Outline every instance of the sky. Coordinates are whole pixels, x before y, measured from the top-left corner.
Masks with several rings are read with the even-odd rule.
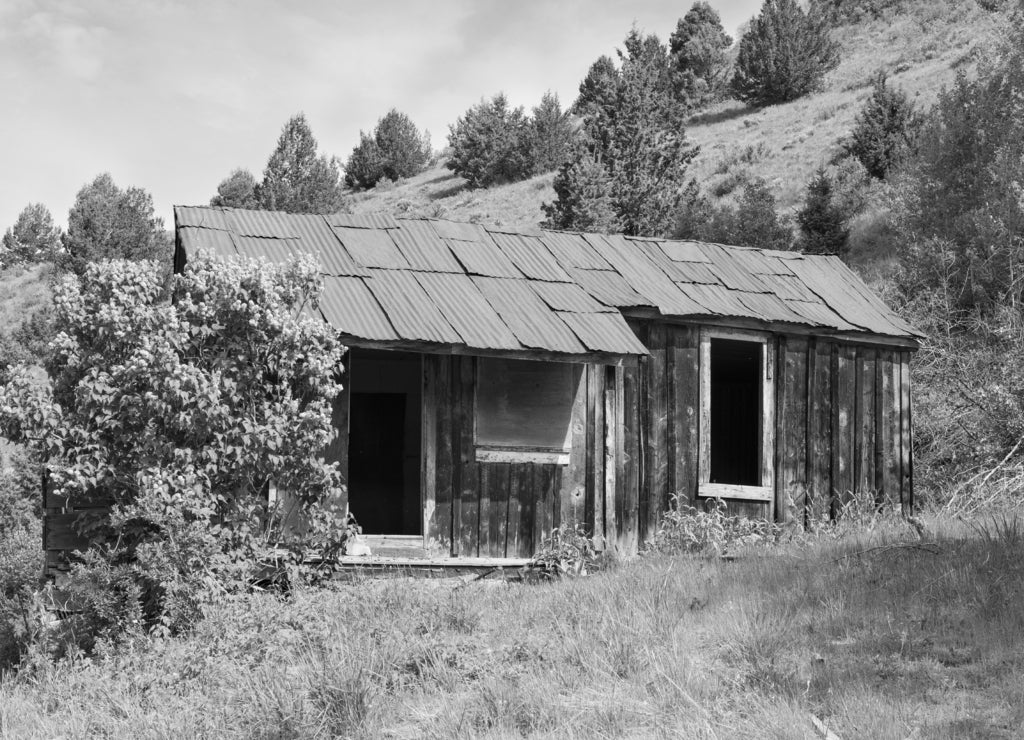
[[[121,187],[138,186],[150,192],[167,228],[173,227],[172,206],[205,204],[235,167],[249,168],[258,180],[286,120],[304,111],[323,152],[346,160],[362,130],[370,131],[381,116],[394,106],[430,132],[434,148],[445,146],[449,124],[479,100],[503,90],[513,104],[531,109],[550,88],[567,107],[575,98],[579,82],[597,56],[613,53],[633,25],[666,41],[693,0],[588,0],[400,0],[299,0],[0,0],[0,231],[7,230],[27,203],[42,202],[62,227],[79,188],[104,171]],[[730,34],[759,10],[760,0],[711,0]]]

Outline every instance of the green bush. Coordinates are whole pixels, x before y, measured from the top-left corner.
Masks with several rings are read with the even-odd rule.
[[[409,117],[393,108],[379,120],[371,134],[360,133],[360,143],[353,150],[345,165],[345,183],[352,188],[372,188],[383,180],[395,181],[412,176],[422,171],[430,159],[431,153],[429,137],[417,129]]]
[[[344,513],[333,506],[343,486],[337,469],[310,451],[323,450],[334,433],[330,413],[343,349],[330,327],[307,316],[320,291],[319,267],[307,258],[279,266],[198,256],[174,280],[172,303],[161,301],[163,288],[151,265],[128,262],[91,264],[81,278],[70,278],[58,287],[54,299],[58,333],[47,366],[50,382],[42,386],[26,372],[16,372],[0,392],[0,433],[45,454],[55,492],[68,498],[73,509],[110,501],[109,515],[80,516],[77,528],[90,542],[92,552],[71,574],[71,589],[80,601],[93,603],[101,636],[130,624],[138,614],[145,629],[172,633],[189,627],[203,601],[248,584],[262,563],[283,561],[293,573],[316,577],[304,564],[313,547],[323,567],[331,568],[349,532]],[[267,498],[269,487],[291,492],[296,511],[287,511]],[[109,615],[104,611],[117,602],[127,611]],[[82,633],[80,647],[90,647],[92,638]],[[304,532],[288,524],[300,517]]]
[[[803,10],[796,0],[765,0],[760,12],[741,39],[732,86],[734,94],[741,100],[760,106],[782,103],[796,99],[816,90],[821,86],[824,75],[839,65],[839,46],[830,38],[827,18],[814,6],[808,11]]]
[[[465,179],[470,188],[483,188],[492,185],[525,179],[534,172],[531,157],[531,125],[522,108],[511,108],[505,95],[500,93],[488,101],[482,101],[465,112],[450,128],[448,142],[452,153],[445,166]]]
[[[530,565],[546,577],[567,577],[584,576],[599,569],[601,560],[585,530],[579,524],[572,527],[563,524],[544,536]]]
[[[674,238],[688,239],[733,245],[783,250],[792,249],[793,233],[787,222],[778,215],[775,206],[775,200],[766,182],[759,177],[744,184],[742,193],[735,207],[728,205],[712,206],[701,196],[694,193],[687,207],[679,210]]]
[[[671,504],[648,547],[648,551],[665,554],[676,554],[691,553],[697,554],[726,555],[740,546],[772,543],[778,539],[779,527],[772,522],[729,514],[725,502],[720,499],[710,499],[705,510],[700,510],[685,503],[686,497],[678,494],[673,496]]]
[[[915,110],[912,101],[905,93],[889,87],[884,73],[879,73],[875,81],[872,94],[867,100],[857,117],[854,129],[849,140],[844,143],[845,152],[859,160],[873,177],[884,180],[890,172],[902,164],[914,153],[922,120]]]

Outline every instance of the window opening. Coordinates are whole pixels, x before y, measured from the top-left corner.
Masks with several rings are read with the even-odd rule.
[[[710,343],[710,482],[748,486],[761,486],[761,455],[763,406],[762,355],[764,344],[757,342],[712,337]]]

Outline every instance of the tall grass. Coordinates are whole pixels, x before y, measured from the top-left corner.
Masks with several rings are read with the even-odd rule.
[[[481,737],[814,737],[812,714],[841,737],[990,737],[1024,732],[1024,544],[1021,523],[1011,515],[966,524],[950,519],[925,519],[923,545],[916,530],[896,519],[880,520],[799,543],[741,549],[734,561],[692,556],[648,556],[591,577],[544,584],[413,580],[365,581],[321,591],[297,591],[288,602],[256,594],[215,608],[191,638],[120,645],[95,658],[51,663],[38,659],[0,681],[0,735],[14,737]]]

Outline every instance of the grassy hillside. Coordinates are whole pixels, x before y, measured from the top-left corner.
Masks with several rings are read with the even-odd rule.
[[[879,70],[887,72],[891,84],[911,94],[921,110],[932,106],[941,88],[950,84],[958,71],[971,72],[981,51],[988,48],[1006,22],[1006,14],[986,12],[973,1],[939,0],[908,0],[901,13],[838,28],[833,33],[842,46],[842,64],[826,78],[823,91],[788,104],[756,110],[736,101],[724,102],[693,118],[688,129],[689,138],[702,149],[690,170],[706,193],[728,197],[746,178],[761,177],[770,183],[781,211],[789,212],[802,202],[806,186],[817,167],[827,163],[839,148],[839,141],[848,134]],[[444,162],[414,178],[355,195],[351,206],[355,212],[405,213],[477,221],[500,226],[534,226],[542,220],[541,203],[554,200],[552,173],[522,182],[483,190],[465,190],[465,182],[443,167]]]
[[[860,527],[800,544],[742,551],[734,562],[688,556],[644,558],[586,579],[534,586],[517,583],[407,580],[355,583],[320,592],[299,591],[288,601],[256,595],[216,606],[191,638],[129,644],[88,660],[41,663],[0,680],[0,736],[23,738],[82,737],[306,738],[609,737],[779,738],[825,737],[815,722],[842,738],[1011,738],[1024,734],[1024,538],[1019,521],[1005,519],[926,534],[925,541],[900,520],[862,522]]]

